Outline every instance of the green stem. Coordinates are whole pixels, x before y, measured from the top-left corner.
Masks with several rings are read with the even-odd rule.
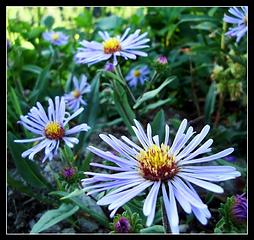
[[[16,83],[21,95],[25,97],[24,94],[24,89],[19,77],[17,76],[15,76],[15,79]]]
[[[121,69],[119,64],[118,64],[115,69],[115,71],[117,75],[122,81],[122,82],[126,88],[129,95],[134,103],[135,105],[136,101],[136,100],[133,94],[125,80],[122,74]]]
[[[201,115],[200,110],[200,109],[197,96],[195,89],[195,86],[193,78],[193,73],[192,60],[190,55],[189,58],[190,71],[191,83],[191,87],[192,91],[193,99],[197,112],[198,116],[200,116]]]
[[[225,22],[223,22],[223,26],[222,31],[223,29],[221,36],[221,49],[224,50],[225,48],[225,34],[227,26],[227,23]]]
[[[142,94],[143,95],[149,88],[150,90],[150,86],[151,87],[153,82],[158,78],[159,74],[158,75],[156,69],[150,81],[149,80],[149,84],[147,84],[147,86],[144,90]]]

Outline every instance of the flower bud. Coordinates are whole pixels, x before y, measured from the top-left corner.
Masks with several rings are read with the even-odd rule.
[[[115,232],[118,233],[126,233],[130,232],[131,228],[131,226],[128,219],[124,217],[120,217],[118,221],[114,224]]]

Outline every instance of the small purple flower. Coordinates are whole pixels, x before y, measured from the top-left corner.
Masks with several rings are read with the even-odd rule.
[[[247,217],[247,210],[248,208],[247,203],[247,199],[244,195],[246,194],[244,193],[240,195],[236,195],[234,198],[234,204],[232,206],[232,210],[231,208],[233,218],[238,222],[242,223],[246,221]]]
[[[136,87],[138,84],[139,82],[142,86],[144,83],[148,78],[148,76],[150,72],[149,68],[146,66],[142,66],[144,67],[136,68],[138,67],[131,69],[131,70],[126,77],[126,79],[130,87]]]
[[[141,30],[139,29],[132,34],[128,35],[131,29],[127,28],[121,37],[119,36],[114,37],[110,37],[109,33],[105,31],[106,32],[99,32],[99,34],[103,40],[103,42],[99,42],[93,41],[90,42],[86,40],[80,42],[81,47],[78,48],[77,52],[74,57],[76,63],[83,64],[88,64],[88,66],[106,60],[113,58],[113,64],[117,65],[118,62],[117,57],[123,57],[125,60],[130,59],[136,60],[137,56],[141,56],[146,57],[147,53],[143,52],[143,48],[150,47],[146,43],[150,41],[150,39],[146,38],[147,32],[140,35]]]
[[[72,178],[76,173],[76,172],[75,168],[71,167],[65,167],[62,172],[62,174],[64,177],[65,178],[68,180]]]
[[[164,65],[168,63],[167,58],[164,56],[159,56],[156,60],[157,63]]]
[[[74,112],[78,110],[81,104],[85,106],[88,105],[82,97],[82,95],[91,91],[91,87],[89,83],[87,82],[87,78],[83,73],[80,77],[80,84],[78,80],[75,76],[73,78],[74,90],[69,93],[64,95],[65,101],[68,108]]]
[[[115,228],[115,232],[120,233],[126,233],[130,232],[131,228],[131,226],[127,218],[123,217],[122,217],[115,223],[114,228]]]
[[[113,64],[109,62],[108,61],[105,65],[104,69],[107,71],[112,72],[114,72],[115,69]]]
[[[235,162],[237,160],[235,156],[226,156],[225,159],[226,160],[229,162]]]
[[[238,8],[236,7],[231,7],[228,11],[234,16],[229,16],[225,14],[223,19],[225,22],[234,24],[235,26],[231,28],[229,28],[229,31],[225,34],[232,37],[236,36],[237,37],[236,42],[239,42],[240,40],[248,30],[248,7],[246,6]]]
[[[50,97],[48,100],[48,107],[46,112],[38,101],[35,106],[31,108],[29,113],[25,116],[21,115],[19,123],[28,130],[38,136],[34,138],[18,140],[14,140],[14,142],[19,143],[26,143],[35,142],[33,147],[23,152],[21,156],[26,159],[27,155],[30,160],[33,160],[34,156],[39,152],[45,149],[45,155],[42,162],[46,161],[47,159],[52,160],[54,156],[56,156],[61,143],[63,142],[72,149],[74,145],[79,143],[78,138],[71,136],[77,134],[83,131],[87,131],[91,128],[87,124],[83,123],[69,128],[69,121],[79,115],[85,108],[79,108],[76,112],[71,115],[70,113],[66,111],[66,105],[63,97],[56,96],[54,102]]]
[[[68,41],[68,36],[64,34],[61,32],[50,31],[48,32],[44,32],[43,34],[43,38],[47,41],[51,42],[54,46],[55,45],[59,46],[66,45]]]

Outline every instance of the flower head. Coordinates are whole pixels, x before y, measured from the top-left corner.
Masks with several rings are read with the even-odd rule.
[[[76,169],[72,167],[66,167],[62,170],[62,174],[65,179],[69,180],[73,178],[73,177],[76,173]]]
[[[137,56],[147,56],[147,53],[139,50],[150,46],[144,44],[150,41],[147,37],[146,39],[147,32],[139,35],[140,29],[136,30],[134,33],[127,36],[130,30],[128,27],[122,36],[110,37],[108,32],[99,32],[99,34],[104,41],[101,43],[93,41],[91,42],[84,40],[79,43],[83,46],[80,47],[75,55],[75,59],[76,63],[85,64],[91,65],[101,61],[107,60],[113,57],[113,65],[117,65],[118,61],[117,60],[117,56],[122,56],[125,60],[130,59],[136,59]]]
[[[239,223],[243,223],[246,222],[247,216],[247,210],[248,208],[247,203],[247,199],[244,195],[246,194],[244,193],[241,195],[236,195],[234,198],[234,202],[231,209],[232,216],[235,221]]]
[[[115,70],[115,68],[113,64],[109,62],[108,61],[105,65],[104,69],[107,71],[112,72],[116,71]]]
[[[84,106],[88,104],[82,99],[82,95],[91,91],[91,87],[89,83],[87,82],[87,78],[83,73],[80,77],[80,84],[78,80],[75,76],[73,78],[74,90],[64,96],[66,103],[68,108],[73,111],[77,111],[78,108],[79,110],[80,104],[84,105]]]
[[[75,134],[76,134],[82,131],[88,131],[90,127],[86,123],[81,124],[67,130],[67,125],[71,119],[75,118],[78,115],[85,109],[82,108],[78,109],[75,113],[71,115],[65,111],[65,104],[64,97],[59,98],[58,95],[55,99],[55,105],[50,97],[48,101],[49,105],[47,115],[41,104],[37,101],[37,107],[32,107],[29,113],[25,116],[21,116],[19,123],[31,132],[40,136],[35,138],[30,139],[18,140],[14,141],[18,143],[39,142],[36,145],[22,153],[22,157],[25,158],[29,155],[29,159],[33,160],[35,154],[45,148],[45,155],[42,161],[43,163],[48,157],[52,161],[53,156],[57,155],[59,146],[61,141],[63,141],[71,148],[80,141],[77,138],[69,136]]]
[[[118,221],[116,222],[114,226],[115,230],[115,232],[120,233],[126,233],[130,232],[131,228],[131,226],[127,218],[123,217],[120,217]]]
[[[45,40],[50,42],[54,45],[60,46],[65,45],[67,44],[68,40],[68,36],[61,32],[49,31],[50,32],[45,32],[43,33],[43,37]]]
[[[164,56],[159,56],[156,60],[157,63],[164,65],[168,63],[167,58]]]
[[[232,7],[228,10],[231,15],[233,16],[224,15],[224,19],[223,19],[225,22],[234,24],[235,26],[230,28],[226,35],[233,37],[237,36],[236,41],[237,42],[239,42],[242,37],[247,33],[248,27],[248,7],[246,6],[238,8],[236,7]]]
[[[136,87],[138,84],[139,82],[142,86],[146,80],[147,80],[150,73],[150,71],[148,67],[147,66],[143,66],[138,68],[136,67],[130,70],[130,71],[126,77],[126,79],[128,83],[131,87]]]
[[[198,164],[211,161],[227,156],[235,150],[231,148],[226,149],[215,154],[200,157],[199,155],[211,152],[212,139],[208,139],[205,143],[201,144],[202,141],[206,136],[211,128],[207,125],[193,138],[194,132],[191,126],[186,129],[187,125],[187,119],[182,121],[172,144],[169,143],[169,125],[165,126],[165,140],[161,142],[158,135],[153,136],[150,123],[148,123],[146,133],[138,121],[134,120],[136,125],[133,129],[141,145],[138,145],[123,135],[121,140],[111,135],[100,134],[101,139],[119,153],[119,157],[108,151],[104,151],[92,146],[87,147],[89,150],[100,157],[109,161],[115,164],[115,166],[104,165],[97,163],[92,163],[89,165],[97,167],[111,170],[116,172],[111,174],[90,172],[84,173],[94,177],[81,180],[85,191],[90,194],[111,190],[96,203],[100,205],[109,205],[107,209],[112,210],[110,217],[113,217],[119,208],[132,199],[149,188],[149,192],[144,201],[143,210],[144,215],[147,216],[147,227],[152,224],[155,214],[157,200],[161,188],[162,196],[168,219],[173,233],[179,233],[179,220],[176,200],[187,214],[192,212],[202,224],[206,224],[211,215],[206,204],[200,198],[198,194],[191,184],[193,184],[216,193],[222,193],[224,189],[220,186],[209,181],[218,182],[236,178],[241,175],[234,167],[228,166],[194,166]]]

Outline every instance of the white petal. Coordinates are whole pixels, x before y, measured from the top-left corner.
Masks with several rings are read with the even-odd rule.
[[[222,193],[224,192],[223,188],[215,184],[205,181],[197,179],[193,177],[187,176],[186,174],[178,173],[178,175],[187,180],[188,181],[189,181],[201,187],[216,193]]]

